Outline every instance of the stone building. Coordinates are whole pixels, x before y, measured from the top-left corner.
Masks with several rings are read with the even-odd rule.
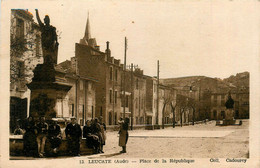
[[[130,118],[131,125],[140,125],[145,124],[146,118],[146,78],[140,68],[136,68],[131,71],[131,69],[124,69],[123,65],[119,59],[115,59],[112,55],[109,46],[109,42],[107,42],[107,46],[105,52],[100,51],[95,39],[96,38],[91,38],[90,29],[89,18],[87,22],[84,36],[79,43],[76,43],[75,49],[76,57],[78,64],[79,71],[78,75],[85,76],[85,75],[98,80],[96,84],[96,108],[95,106],[96,115],[95,117],[103,116],[105,122],[109,125],[116,125],[118,120],[123,117],[125,111],[125,116]],[[125,80],[123,79],[125,74]]]
[[[153,77],[148,76],[144,76],[146,77],[146,101],[145,105],[146,109],[146,124],[149,125],[155,125],[156,121],[157,102],[157,79]]]
[[[145,124],[146,116],[146,108],[145,110],[146,104],[146,80],[142,70],[140,68],[136,68],[133,72],[133,85],[132,83],[133,91],[133,115],[135,119],[133,122],[134,125],[141,125]]]
[[[111,56],[111,52],[109,48],[109,42],[107,42],[107,47],[105,52],[101,52],[96,42],[95,38],[91,38],[90,29],[89,18],[88,18],[84,37],[80,41],[80,42],[75,44],[75,57],[77,60],[77,65],[79,70],[78,75],[81,76],[87,76],[90,78],[97,79],[98,81],[95,87],[96,91],[95,100],[96,103],[95,108],[95,117],[103,116],[105,123],[109,125],[115,125],[122,114],[122,107],[121,103],[122,93],[122,84],[123,66],[118,59]],[[127,100],[129,95],[130,97],[131,92],[129,90],[126,94]],[[127,107],[126,112],[129,113],[129,105],[126,104]]]
[[[232,89],[231,92],[231,96],[234,101],[234,118],[237,119],[248,119],[249,117],[249,89],[247,88],[239,88],[237,89]],[[225,90],[219,91],[212,93],[211,98],[212,107],[211,111],[210,118],[216,120],[220,120],[225,119],[226,114],[225,116],[226,111],[225,102],[227,101],[228,95],[228,91],[227,89]]]
[[[32,81],[34,74],[34,70],[37,65],[43,64],[43,56],[41,42],[41,33],[38,25],[33,20],[33,15],[26,10],[11,10],[11,33],[10,70],[10,131],[12,132],[17,124],[17,120],[23,120],[29,116],[30,107],[30,103],[32,99],[31,91],[28,87]],[[68,86],[69,90],[63,94],[59,91],[55,92],[57,94],[54,107],[55,117],[63,119],[69,118],[75,116],[80,124],[83,125],[86,119],[95,117],[95,86],[98,81],[85,75],[78,75],[82,67],[78,69],[77,60],[74,56],[70,61],[65,61],[55,66],[55,83],[59,84],[63,86]]]
[[[11,9],[10,44],[10,124],[11,132],[14,128],[17,120],[21,120],[26,118],[29,114],[30,92],[26,85],[32,81],[33,75],[33,71],[37,64],[43,63],[42,51],[41,46],[41,34],[39,30],[39,26],[35,23],[33,19],[33,15],[27,10],[19,9]]]
[[[56,66],[56,77],[57,81],[63,82],[68,84],[72,86],[65,97],[66,98],[60,99],[56,102],[56,107],[57,117],[66,118],[72,117],[76,117],[78,121],[81,125],[84,125],[85,121],[88,119],[94,118],[95,114],[95,88],[96,84],[98,81],[94,79],[90,78],[86,76],[82,76],[78,75],[78,72],[82,70],[81,69],[77,67],[77,61],[75,57],[72,57],[70,61],[68,60],[65,61],[61,63]]]
[[[174,105],[176,104],[176,99],[177,97],[176,90],[170,87],[163,85],[160,84],[159,87],[159,116],[158,114],[159,121],[159,125],[172,124],[175,119],[175,115],[173,112]]]

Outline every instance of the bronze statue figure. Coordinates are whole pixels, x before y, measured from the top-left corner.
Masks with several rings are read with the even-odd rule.
[[[225,104],[225,105],[227,109],[233,109],[234,105],[234,101],[231,96],[231,95],[230,91],[228,95],[228,99]]]
[[[57,60],[58,46],[59,44],[57,40],[56,28],[50,25],[50,19],[48,15],[45,16],[44,21],[45,24],[43,24],[39,16],[38,9],[35,9],[36,13],[36,17],[40,27],[41,35],[42,49],[43,51],[44,63],[52,63],[57,64]]]

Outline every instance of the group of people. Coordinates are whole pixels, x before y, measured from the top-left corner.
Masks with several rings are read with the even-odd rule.
[[[26,156],[32,156],[45,157],[45,145],[47,141],[50,145],[52,155],[57,153],[62,141],[61,129],[56,120],[52,120],[48,125],[43,116],[38,119],[40,120],[36,122],[33,117],[30,116],[27,120],[23,126],[24,130],[23,138],[24,140],[24,151]],[[82,132],[83,136],[86,140],[85,142],[87,147],[93,149],[95,153],[104,153],[103,148],[105,144],[106,140],[106,125],[103,121],[102,117],[92,119],[85,122],[85,125],[82,130],[80,125],[77,122],[76,118],[72,117],[70,123],[68,123],[65,129],[65,133],[68,144],[67,148],[70,155],[76,156],[80,156],[80,142],[82,138]],[[128,132],[129,118],[122,118],[118,121],[119,125],[119,144],[122,148],[121,153],[126,153],[126,146],[128,139]],[[23,132],[20,127],[16,132]]]
[[[34,156],[43,157],[45,153],[45,144],[47,140],[50,142],[53,153],[57,153],[57,148],[60,146],[61,142],[61,131],[60,127],[55,120],[52,120],[49,125],[45,122],[45,117],[41,116],[43,117],[40,117],[38,122],[35,121],[33,117],[29,117],[27,121],[25,122],[24,126],[25,132],[23,136],[24,144],[24,152],[26,156]]]
[[[84,127],[83,128],[83,138],[86,138],[86,146],[89,148],[94,149],[95,153],[104,153],[103,148],[104,144],[105,146],[106,135],[105,130],[106,132],[106,126],[104,122],[103,124],[103,119],[101,116],[99,119],[97,118],[91,120],[87,120]],[[76,156],[80,156],[80,140],[82,136],[82,131],[80,125],[76,123],[76,118],[71,118],[71,123],[68,124],[65,130],[66,137],[68,141],[68,150],[71,155]]]
[[[86,145],[90,148],[94,149],[95,153],[104,153],[103,148],[104,144],[105,146],[106,136],[106,126],[104,122],[102,121],[103,119],[102,117],[98,118],[100,119],[96,118],[92,120],[87,120],[84,127],[83,128],[83,138],[86,138]]]

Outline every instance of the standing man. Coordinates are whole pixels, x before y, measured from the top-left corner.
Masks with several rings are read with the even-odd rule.
[[[44,155],[45,142],[46,142],[48,130],[48,125],[45,121],[45,117],[43,116],[40,117],[40,122],[36,125],[37,129],[37,139],[36,137],[38,148],[38,153],[39,157],[43,157]]]
[[[74,117],[71,118],[71,123],[68,124],[65,130],[66,137],[68,141],[68,149],[71,155],[76,156],[80,156],[80,140],[82,135],[82,131],[80,125],[76,122],[76,118]]]

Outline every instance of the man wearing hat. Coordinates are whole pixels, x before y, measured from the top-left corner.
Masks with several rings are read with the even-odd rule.
[[[79,155],[80,151],[80,140],[82,135],[82,131],[80,125],[76,122],[76,118],[74,117],[71,118],[71,123],[68,124],[65,130],[66,137],[68,141],[68,150],[70,154],[76,156],[81,156]]]
[[[53,118],[50,125],[49,126],[48,133],[48,137],[49,141],[51,144],[51,148],[53,149],[53,153],[56,154],[57,152],[57,148],[60,146],[61,142],[61,131],[60,127],[57,123],[58,121],[54,118]]]

